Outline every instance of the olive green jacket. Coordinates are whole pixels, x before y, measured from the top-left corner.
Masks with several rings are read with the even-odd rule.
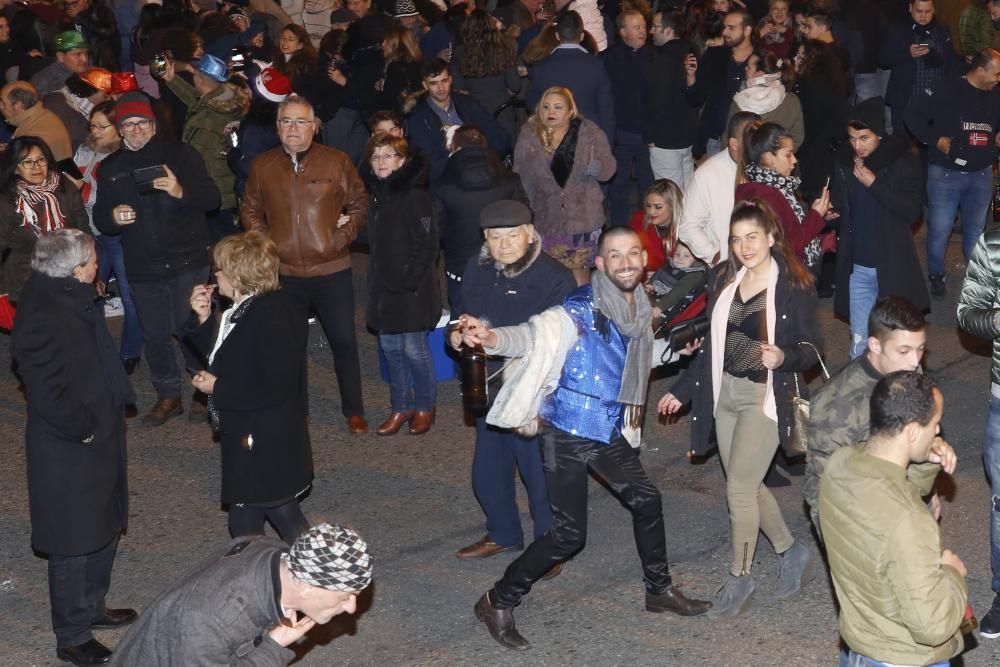
[[[198,151],[205,163],[208,173],[220,191],[221,197],[221,209],[233,209],[237,207],[235,191],[235,176],[228,165],[226,156],[229,146],[226,130],[227,126],[238,123],[246,114],[249,109],[249,93],[246,88],[227,83],[200,97],[194,87],[178,75],[166,84],[188,108],[181,139]]]
[[[870,401],[871,393],[881,376],[868,360],[866,354],[850,362],[837,372],[812,395],[810,403],[810,422],[807,431],[807,463],[802,493],[810,509],[810,515],[818,534],[822,535],[819,524],[818,505],[821,477],[831,456],[841,448],[853,446],[867,441],[870,427]],[[914,464],[909,467],[908,475],[923,497],[930,494],[940,466],[932,464]]]
[[[957,309],[957,318],[960,328],[977,337],[992,340],[992,353],[991,382],[1000,384],[1000,229],[982,234],[969,259]]]
[[[840,606],[839,626],[842,638],[853,651],[878,661],[906,665],[926,665],[950,659],[964,648],[960,629],[969,599],[965,580],[954,567],[940,564],[942,551],[938,526],[903,468],[891,462],[869,455],[859,448],[843,448],[831,457],[820,484],[819,511],[832,577]]]

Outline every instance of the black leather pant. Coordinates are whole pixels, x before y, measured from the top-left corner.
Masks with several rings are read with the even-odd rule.
[[[520,557],[511,563],[492,591],[491,600],[496,608],[511,608],[518,605],[534,584],[554,566],[567,560],[584,547],[586,541],[588,512],[588,469],[603,478],[611,490],[632,513],[635,542],[642,565],[646,589],[652,593],[661,593],[671,585],[666,553],[666,545],[660,492],[644,471],[637,454],[623,437],[619,437],[609,445],[571,435],[559,429],[544,427],[540,435],[553,522],[551,530],[533,542]]]

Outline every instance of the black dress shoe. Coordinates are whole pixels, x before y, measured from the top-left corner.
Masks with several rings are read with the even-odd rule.
[[[512,609],[496,609],[490,601],[487,593],[483,594],[474,607],[474,611],[477,618],[486,625],[492,637],[503,647],[514,650],[521,650],[530,648],[529,642],[519,634],[515,626]]]
[[[138,613],[133,609],[106,609],[102,617],[98,619],[91,624],[91,629],[102,630],[115,629],[129,625],[138,619]]]
[[[63,648],[57,648],[56,655],[61,660],[69,662],[79,666],[105,664],[109,662],[113,652],[94,638],[82,644]]]
[[[675,587],[671,586],[658,595],[646,591],[646,610],[654,613],[671,612],[683,616],[696,616],[706,613],[712,606],[711,602],[698,600],[688,599]]]

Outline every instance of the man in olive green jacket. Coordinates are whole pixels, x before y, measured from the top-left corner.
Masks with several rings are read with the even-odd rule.
[[[833,455],[821,480],[819,511],[833,581],[841,608],[839,622],[841,635],[848,649],[845,665],[866,665],[865,659],[900,665],[939,665],[961,652],[964,645],[960,630],[968,602],[965,565],[952,551],[941,549],[938,526],[906,473],[910,464],[930,462],[952,474],[956,461],[953,451],[941,458],[931,451],[939,436],[944,399],[931,379],[916,372],[902,371],[889,374],[879,381],[872,392],[870,440],[863,446],[842,448]]]
[[[972,335],[992,341],[991,393],[982,447],[984,465],[991,484],[990,544],[991,548],[992,586],[995,596],[991,609],[980,620],[980,637],[990,639],[1000,638],[1000,231],[990,231],[981,236],[970,256],[957,310],[958,323],[961,328]]]

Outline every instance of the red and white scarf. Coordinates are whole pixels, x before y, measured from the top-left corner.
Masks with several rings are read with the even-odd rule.
[[[22,216],[24,229],[33,231],[36,237],[65,227],[65,218],[55,193],[58,189],[60,184],[60,175],[51,171],[45,181],[38,185],[32,185],[19,178],[17,182],[17,194],[16,211]]]

